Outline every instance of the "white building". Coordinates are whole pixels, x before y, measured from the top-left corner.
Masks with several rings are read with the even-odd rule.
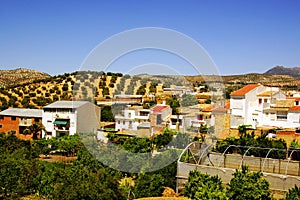
[[[123,110],[121,115],[116,115],[115,118],[116,123],[115,125],[115,129],[116,131],[129,130],[138,130],[138,126],[142,123],[151,121],[150,120],[150,109],[143,109],[142,106],[131,106],[133,107],[128,107],[124,110]]]
[[[89,133],[93,132],[96,133],[98,128],[100,128],[100,108],[92,103],[87,101],[58,101],[43,107],[42,122],[46,129],[46,133],[43,133],[43,137],[49,138],[51,137],[67,135],[73,135],[76,133]]]
[[[286,97],[278,88],[270,87],[266,87],[262,85],[256,84],[250,84],[232,93],[231,92],[230,105],[230,115],[231,113],[230,126],[232,128],[236,128],[240,125],[250,125],[254,128],[263,122],[263,116],[264,118],[263,110],[269,108],[273,103],[274,105],[277,99],[286,99]]]
[[[295,128],[300,127],[299,119],[300,115],[299,110],[299,103],[298,99],[286,99],[286,95],[278,88],[271,87],[267,87],[257,84],[251,84],[253,85],[248,85],[232,93],[231,92],[230,107],[230,128],[236,128],[240,125],[250,125],[254,128],[259,127],[268,127],[291,128]]]

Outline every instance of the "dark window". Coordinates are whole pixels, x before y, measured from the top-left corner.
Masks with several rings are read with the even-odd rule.
[[[4,118],[5,117],[1,115],[0,118],[0,120],[3,120]]]
[[[259,101],[259,105],[260,104],[262,103],[262,99],[260,97],[258,101]]]
[[[2,128],[2,124],[0,124],[0,128]]]
[[[15,118],[17,117],[13,116],[12,115],[11,120],[15,121],[17,119]]]

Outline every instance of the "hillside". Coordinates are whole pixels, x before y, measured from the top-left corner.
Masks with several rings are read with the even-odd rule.
[[[278,75],[289,75],[291,76],[300,78],[300,67],[287,68],[282,66],[277,66],[271,69],[266,72],[265,73],[265,74]]]
[[[167,88],[172,84],[176,84],[181,85],[184,79],[183,77],[172,77],[174,76],[166,77],[152,77],[147,75],[137,76],[124,75],[120,73],[86,71],[82,72],[66,73],[65,74],[38,80],[29,83],[29,82],[22,84],[18,84],[5,89],[0,87],[0,110],[3,110],[9,107],[40,108],[48,104],[58,100],[69,100],[73,99],[80,100],[86,100],[109,101],[114,95],[121,94],[143,94],[150,91],[154,94],[158,83],[163,83]]]
[[[50,75],[40,72],[33,70],[26,69],[22,68],[17,68],[19,69],[9,70],[0,70],[0,87],[9,86],[11,86],[17,84],[22,84],[34,81],[35,80],[42,79],[50,77]]]
[[[292,76],[286,75],[280,75],[260,74],[256,74],[251,74],[233,75],[227,76],[223,76],[221,77],[225,86],[234,86],[250,84],[254,83],[258,83],[266,85],[291,88],[289,87],[298,87],[300,84],[300,79]],[[198,82],[203,82],[204,80],[212,82],[216,80],[216,76],[211,76],[206,75],[202,76],[185,76],[185,77],[188,81],[193,83]]]
[[[114,95],[121,94],[144,94],[145,92],[155,94],[157,84],[161,83],[166,87],[170,87],[170,85],[184,85],[195,86],[209,82],[214,82],[221,79],[216,76],[168,76],[164,75],[158,76],[152,76],[144,74],[132,76],[119,73],[90,71],[82,72],[67,73],[53,77],[40,73],[41,77],[47,77],[38,80],[31,77],[26,80],[24,75],[33,71],[29,70],[19,69],[15,71],[18,75],[19,79],[11,74],[10,83],[19,83],[6,88],[0,88],[0,111],[10,107],[39,108],[58,100],[69,100],[74,99],[78,100],[103,101],[109,101]],[[265,85],[281,87],[283,89],[293,89],[300,90],[300,79],[287,75],[250,74],[241,75],[223,76],[221,77],[226,88],[227,94],[247,84],[256,83],[260,83]],[[39,73],[35,72],[37,74],[32,77],[38,77]],[[31,78],[35,81],[28,82]],[[23,85],[21,79],[25,82]],[[8,74],[6,77],[10,77]]]

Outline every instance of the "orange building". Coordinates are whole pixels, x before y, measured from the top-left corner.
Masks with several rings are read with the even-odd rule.
[[[14,108],[10,108],[0,112],[0,132],[8,133],[11,132],[15,132],[15,134],[18,138],[23,139],[32,139],[32,135],[26,135],[23,133],[25,129],[31,125],[36,122],[41,123],[42,121],[42,110],[40,109],[34,109]]]

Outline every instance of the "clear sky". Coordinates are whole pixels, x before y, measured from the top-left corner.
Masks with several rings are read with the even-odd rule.
[[[38,70],[52,75],[79,70],[82,63],[89,53],[101,42],[113,35],[129,29],[145,27],[161,27],[176,30],[194,39],[206,50],[217,66],[221,74],[235,74],[255,72],[263,72],[277,65],[282,65],[288,67],[300,66],[300,0],[180,0],[111,0],[107,1],[73,0],[0,0],[0,69],[12,69],[21,67]],[[162,65],[178,65],[184,68],[185,62],[169,55],[148,51],[138,53],[130,59],[120,59],[114,64],[115,70],[120,66],[120,72],[127,72],[144,63],[158,63]],[[186,70],[186,75],[194,72]]]

